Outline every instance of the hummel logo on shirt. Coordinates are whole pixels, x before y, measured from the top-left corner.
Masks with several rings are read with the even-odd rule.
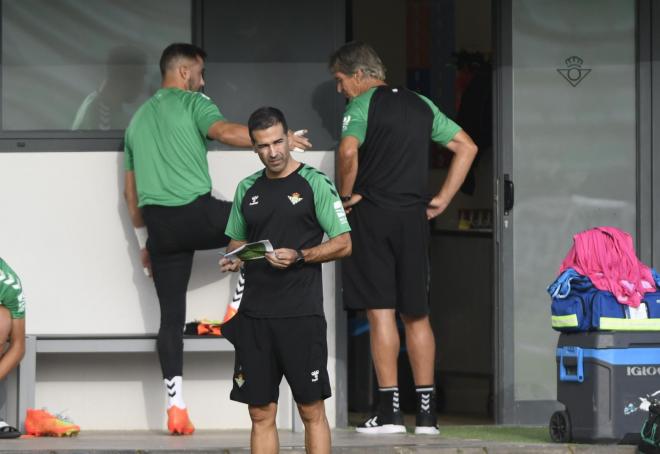
[[[349,115],[347,115],[343,117],[342,127],[342,131],[346,131],[351,120],[351,116]]]
[[[18,311],[20,312],[24,312],[25,310],[25,299],[23,293],[19,293],[21,294],[17,297],[19,305],[18,306]]]
[[[259,202],[258,201],[259,196],[257,194],[256,196],[252,196],[252,199],[250,203],[249,204],[250,206],[257,205],[258,205]]]
[[[303,200],[299,193],[295,192],[293,194],[288,196],[289,199],[292,204],[292,205],[296,205],[298,203]]]
[[[311,372],[312,378],[311,382],[317,382],[319,378],[319,370],[316,370]]]

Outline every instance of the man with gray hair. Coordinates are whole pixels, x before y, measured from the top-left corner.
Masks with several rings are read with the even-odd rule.
[[[345,111],[338,153],[338,188],[353,231],[353,254],[342,262],[343,297],[346,309],[366,310],[370,328],[371,350],[379,387],[378,412],[356,428],[361,433],[402,433],[406,431],[399,405],[397,361],[400,343],[395,316],[398,311],[405,328],[406,340],[417,396],[416,434],[438,434],[434,402],[434,374],[435,342],[429,319],[429,221],[444,211],[463,182],[477,151],[476,145],[460,127],[440,112],[432,101],[405,88],[389,87],[385,81],[385,67],[372,47],[362,42],[351,42],[342,46],[330,57],[329,68],[337,83],[337,90],[349,100]],[[446,179],[435,195],[428,194],[429,152],[432,142],[442,144],[455,154]]]

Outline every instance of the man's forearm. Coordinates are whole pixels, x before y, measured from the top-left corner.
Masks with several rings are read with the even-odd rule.
[[[246,241],[242,240],[236,240],[232,239],[226,248],[226,252],[228,253],[233,251],[237,249],[247,243]]]
[[[451,201],[463,183],[469,171],[478,150],[476,146],[472,140],[464,131],[460,131],[452,141],[447,146],[454,154],[448,173],[436,197],[448,203]]]
[[[354,185],[357,177],[358,169],[358,158],[357,141],[350,137],[341,140],[338,155],[338,160],[337,164],[338,168],[338,187],[340,196],[350,196],[354,189]]]
[[[138,208],[136,204],[128,207],[129,214],[133,227],[136,228],[144,227],[145,224],[140,208]]]
[[[134,228],[137,228],[145,226],[141,211],[138,205],[138,198],[134,172],[128,170],[125,175],[125,181],[124,196],[131,221]]]
[[[453,158],[448,170],[447,176],[444,181],[437,195],[447,201],[451,201],[460,188],[464,181],[471,166],[474,156],[465,154],[456,154]]]
[[[350,255],[352,251],[352,246],[350,234],[347,232],[332,238],[312,248],[302,250],[303,255],[306,263],[322,263],[342,258]]]
[[[247,126],[236,123],[232,123],[224,121],[219,121],[210,126],[207,134],[209,138],[213,139],[228,145],[243,148],[250,148],[252,145]]]

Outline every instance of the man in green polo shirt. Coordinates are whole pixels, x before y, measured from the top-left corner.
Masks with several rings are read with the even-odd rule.
[[[161,316],[157,347],[168,398],[168,430],[174,434],[190,434],[195,430],[189,418],[182,393],[183,333],[185,323],[186,293],[195,250],[212,249],[226,246],[229,240],[224,233],[231,208],[231,202],[217,200],[211,196],[211,180],[208,169],[206,139],[213,139],[235,147],[251,147],[247,126],[229,122],[210,98],[199,91],[204,85],[204,61],[207,54],[199,47],[189,44],[175,43],[165,48],[160,60],[162,79],[161,88],[136,111],[125,133],[125,196],[140,248],[141,260],[146,274],[152,274],[159,300]],[[306,149],[312,146],[305,137],[288,132],[291,146]]]
[[[356,428],[358,432],[371,434],[402,433],[406,431],[399,405],[397,363],[400,344],[395,314],[399,314],[404,324],[408,354],[413,372],[417,397],[416,434],[439,434],[434,407],[434,375],[435,343],[429,320],[429,270],[428,266],[429,230],[428,221],[444,211],[463,182],[477,151],[472,139],[456,124],[448,118],[427,98],[405,88],[388,86],[385,81],[385,68],[374,49],[366,43],[350,42],[340,47],[330,58],[329,67],[337,83],[337,90],[349,100],[344,115],[341,140],[338,151],[338,186],[353,232],[353,255],[342,262],[343,301],[347,308],[366,311],[370,327],[371,349],[379,387],[379,407],[377,412]],[[435,195],[428,194],[429,152],[432,142],[442,144],[455,154],[446,178]]]

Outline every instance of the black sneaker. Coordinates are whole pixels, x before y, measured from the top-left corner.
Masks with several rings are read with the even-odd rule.
[[[364,422],[356,427],[356,431],[360,433],[373,434],[385,434],[406,433],[406,429],[403,422],[403,415],[398,411],[397,413],[391,413],[387,415],[378,414],[368,419]]]
[[[434,414],[427,412],[418,412],[416,416],[416,421],[415,434],[436,435],[440,433],[438,428],[436,416]]]
[[[435,392],[432,386],[421,386],[416,387],[417,401],[417,408],[415,434],[438,435],[439,431],[437,424],[437,420],[434,407],[435,403]]]

